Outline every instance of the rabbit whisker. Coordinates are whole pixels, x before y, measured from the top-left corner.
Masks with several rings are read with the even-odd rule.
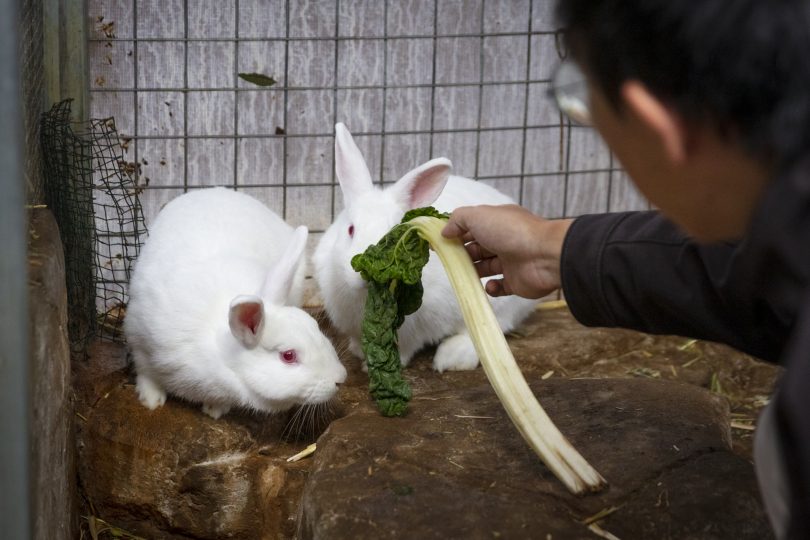
[[[294,433],[296,436],[296,440],[298,439],[297,435],[300,434],[299,424],[303,414],[305,406],[303,405],[296,409],[288,421],[281,434],[281,439],[288,443]]]

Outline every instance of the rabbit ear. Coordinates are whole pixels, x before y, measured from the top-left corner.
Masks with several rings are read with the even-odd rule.
[[[284,305],[293,283],[296,272],[304,254],[308,233],[308,229],[304,226],[299,226],[295,230],[287,247],[276,265],[266,278],[262,291],[262,298],[274,305]]]
[[[373,185],[370,173],[361,152],[355,143],[349,131],[343,123],[337,123],[335,127],[336,134],[335,141],[335,152],[336,174],[342,190],[345,204],[349,205],[361,194],[372,189]]]
[[[258,297],[250,295],[236,296],[231,302],[229,313],[229,326],[234,337],[248,349],[254,348],[258,343],[261,336],[265,318],[263,301]]]
[[[390,189],[398,203],[405,208],[410,209],[428,206],[434,203],[441,193],[445,186],[449,177],[452,164],[447,158],[436,158],[412,170],[395,183]]]

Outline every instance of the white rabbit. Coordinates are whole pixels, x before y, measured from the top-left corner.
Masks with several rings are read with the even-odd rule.
[[[431,205],[444,212],[449,212],[460,206],[483,204],[512,204],[512,199],[488,185],[468,179],[450,175],[451,162],[443,158],[434,159],[409,172],[394,184],[384,189],[373,186],[371,176],[363,157],[345,126],[339,122],[336,126],[335,155],[336,171],[343,195],[345,207],[322,237],[314,253],[315,275],[323,296],[325,309],[336,328],[349,337],[349,347],[354,354],[361,357],[360,336],[367,285],[351,266],[351,258],[376,242],[396,224],[409,209]],[[434,356],[434,366],[437,371],[474,369],[478,363],[478,358],[464,323],[455,295],[438,258],[432,254],[423,272],[424,295],[422,305],[417,312],[407,317],[398,334],[401,362],[406,366],[415,353],[424,346],[441,342]],[[536,301],[511,296],[490,299],[503,332],[507,332],[522,322],[534,309]]]
[[[142,403],[151,410],[164,404],[167,392],[191,402],[202,403],[202,411],[216,419],[235,406],[266,412],[279,412],[298,404],[317,404],[331,399],[347,375],[329,339],[322,334],[315,320],[297,306],[301,301],[304,266],[302,262],[308,231],[304,226],[293,229],[263,204],[248,195],[222,188],[192,191],[169,202],[154,221],[147,240],[135,264],[124,328],[137,372],[137,392]]]

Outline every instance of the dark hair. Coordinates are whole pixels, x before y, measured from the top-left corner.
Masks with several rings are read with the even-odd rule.
[[[725,136],[736,140],[757,158],[775,166],[786,166],[810,151],[810,1],[800,0],[559,0],[557,15],[566,32],[566,41],[573,56],[594,79],[611,104],[618,110],[620,83],[632,78],[640,80],[660,99],[673,107],[690,122],[708,123]]]

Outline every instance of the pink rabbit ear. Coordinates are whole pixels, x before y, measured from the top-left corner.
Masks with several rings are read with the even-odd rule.
[[[442,192],[449,178],[452,163],[447,158],[436,158],[412,170],[395,183],[390,189],[398,203],[406,209],[412,209],[432,205]]]
[[[294,278],[304,254],[309,230],[304,226],[300,226],[295,229],[282,256],[273,269],[268,275],[263,286],[261,294],[262,298],[271,305],[284,305],[291,290]]]
[[[232,333],[237,340],[248,349],[254,348],[258,344],[261,337],[265,319],[264,312],[264,306],[262,300],[255,296],[243,295],[235,298],[231,301],[229,313],[229,325]]]
[[[362,154],[352,138],[351,134],[343,123],[337,123],[335,127],[335,157],[336,173],[344,198],[345,205],[349,206],[363,193],[372,189],[373,185],[370,173]]]

